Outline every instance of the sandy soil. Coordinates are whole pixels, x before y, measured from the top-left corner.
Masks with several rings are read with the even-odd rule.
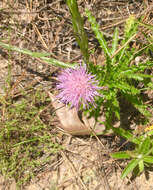
[[[56,126],[56,132],[60,134],[56,139],[64,148],[64,150],[55,155],[53,160],[36,173],[36,177],[20,189],[27,190],[125,190],[153,190],[153,174],[151,169],[146,169],[146,172],[134,179],[132,176],[123,180],[120,179],[121,173],[126,163],[112,159],[109,155],[121,146],[122,142],[119,137],[113,135],[93,137],[86,136],[80,137],[72,136],[57,129],[60,125],[59,121]],[[17,0],[8,4],[6,0],[0,1],[0,8],[4,8],[0,13],[1,23],[3,30],[0,34],[1,38],[6,39],[5,42],[8,43],[8,34],[5,30],[5,27],[11,27],[12,32],[10,36],[11,44],[22,48],[26,48],[35,51],[47,51],[56,59],[66,62],[78,62],[82,57],[75,41],[72,30],[70,16],[67,8],[63,1],[48,1],[44,0],[22,1]],[[140,1],[130,1],[126,0],[122,1],[109,1],[93,0],[89,1],[78,0],[79,8],[83,16],[84,7],[88,7],[92,12],[96,18],[107,39],[109,40],[115,27],[118,26],[120,31],[120,37],[122,37],[124,24],[129,15],[133,14],[138,17],[144,14],[151,22],[151,7],[153,2],[148,0]],[[3,88],[8,72],[8,64],[11,64],[13,80],[18,81],[22,75],[24,80],[19,81],[21,86],[26,89],[29,84],[43,84],[44,89],[50,91],[54,82],[49,78],[53,76],[57,69],[55,67],[47,65],[24,55],[19,55],[13,52],[11,59],[8,59],[8,55],[6,50],[0,49],[0,95],[4,94]],[[95,56],[91,55],[91,60],[97,65],[105,59],[103,53],[99,48],[97,42],[89,28],[89,24],[87,22],[85,25],[88,32],[90,48],[96,47]],[[15,182],[10,179],[5,179],[2,175],[0,178],[0,190],[17,190]],[[128,125],[132,123],[134,126],[134,121],[129,121],[129,117],[134,117],[134,113],[130,110],[123,109],[123,122]],[[18,95],[19,88],[15,88],[12,95]],[[149,92],[150,100],[152,99],[153,93]]]

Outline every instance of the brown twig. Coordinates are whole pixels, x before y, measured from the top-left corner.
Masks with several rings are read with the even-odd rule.
[[[68,163],[70,166],[73,172],[74,174],[75,172],[75,175],[78,179],[82,186],[84,190],[89,190],[84,183],[79,174],[77,170],[70,159],[69,159],[63,151],[61,151],[61,153],[64,159],[68,161]]]

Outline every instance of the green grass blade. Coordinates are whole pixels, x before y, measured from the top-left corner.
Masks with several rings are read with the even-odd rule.
[[[86,33],[84,29],[84,25],[83,20],[81,16],[78,8],[77,1],[75,0],[68,0],[66,1],[70,11],[72,17],[72,21],[74,32],[75,37],[77,42],[80,47],[82,53],[84,57],[86,62],[88,63],[89,61],[88,43],[88,39]]]
[[[55,59],[46,57],[47,56],[51,55],[48,53],[33,52],[29,50],[25,49],[18,48],[18,47],[3,43],[4,42],[0,42],[0,46],[4,48],[9,50],[14,51],[21,53],[26,54],[32,57],[39,58],[43,61],[44,61],[49,64],[51,64],[55,66],[63,67],[64,68],[75,68],[77,64],[70,64],[59,61]]]
[[[49,64],[53,64],[52,65],[64,68],[76,68],[77,64],[74,63],[74,64],[65,63],[52,58],[45,57],[41,57],[42,60]]]
[[[6,49],[13,51],[17,51],[17,52],[29,55],[33,57],[41,58],[42,57],[49,56],[50,54],[49,53],[45,53],[33,52],[29,50],[25,49],[22,49],[15,46],[12,46],[12,45],[1,42],[0,41],[0,46]]]

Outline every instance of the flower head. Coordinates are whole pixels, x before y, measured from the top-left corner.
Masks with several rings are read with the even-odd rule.
[[[100,89],[100,87],[98,87],[98,81],[95,80],[95,76],[87,73],[87,71],[86,66],[81,66],[80,64],[77,68],[73,69],[69,68],[62,70],[62,71],[58,76],[58,80],[59,82],[56,87],[60,91],[57,97],[62,103],[67,104],[71,103],[71,107],[76,107],[78,110],[82,103],[83,105],[83,107],[89,106],[89,103],[93,104],[94,102],[94,97],[99,95],[100,94],[96,91]]]

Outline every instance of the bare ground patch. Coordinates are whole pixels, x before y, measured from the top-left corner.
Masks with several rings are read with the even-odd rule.
[[[56,116],[53,118],[50,116],[53,110],[51,103],[46,103],[46,108],[40,114],[40,118],[48,127],[48,131],[56,135],[54,140],[65,148],[55,155],[51,155],[52,159],[46,164],[40,168],[36,168],[35,172],[35,176],[29,183],[24,185],[21,189],[26,190],[71,190],[86,189],[103,190],[115,190],[124,189],[131,190],[135,189],[144,190],[153,190],[153,175],[151,169],[147,169],[145,173],[134,179],[132,177],[124,180],[120,179],[121,172],[126,164],[126,163],[112,159],[109,154],[117,150],[124,143],[121,139],[111,134],[107,136],[91,137],[87,136],[83,137],[77,137],[71,136],[59,130],[60,124]],[[78,62],[82,57],[78,46],[73,36],[71,18],[64,1],[48,1],[44,0],[22,1],[11,1],[4,0],[0,2],[0,12],[1,26],[0,36],[5,43],[9,43],[21,48],[26,48],[38,52],[46,52],[50,53],[52,57],[65,62]],[[19,101],[23,95],[22,91],[29,95],[33,90],[40,88],[45,92],[47,97],[47,91],[53,92],[56,76],[57,68],[46,64],[37,59],[32,58],[25,55],[14,52],[8,53],[9,52],[1,48],[0,53],[0,96],[6,93],[5,89],[8,85],[7,81],[11,79],[11,86],[9,94],[13,100]],[[137,17],[143,15],[146,22],[152,24],[152,1],[103,1],[99,0],[95,1],[86,1],[78,0],[80,12],[84,15],[83,11],[85,7],[89,8],[97,19],[98,22],[105,35],[106,39],[111,41],[113,33],[114,27],[118,25],[120,32],[120,38],[122,38],[124,22],[129,15],[133,14]],[[85,20],[85,26],[89,39],[89,48],[95,48],[95,54],[89,57],[95,64],[101,64],[104,60],[103,52],[100,50],[99,45],[89,27],[89,23]],[[137,122],[135,114],[132,109],[127,110],[124,106],[122,112],[123,118],[122,122],[128,126],[133,125],[137,126]],[[0,180],[0,189],[9,190],[16,190],[16,183],[10,179],[5,179],[1,175]],[[153,92],[148,92],[148,99],[149,105],[152,105]],[[139,44],[144,43],[141,34],[139,37]],[[140,59],[146,59],[145,55]],[[4,114],[1,112],[1,116]]]

